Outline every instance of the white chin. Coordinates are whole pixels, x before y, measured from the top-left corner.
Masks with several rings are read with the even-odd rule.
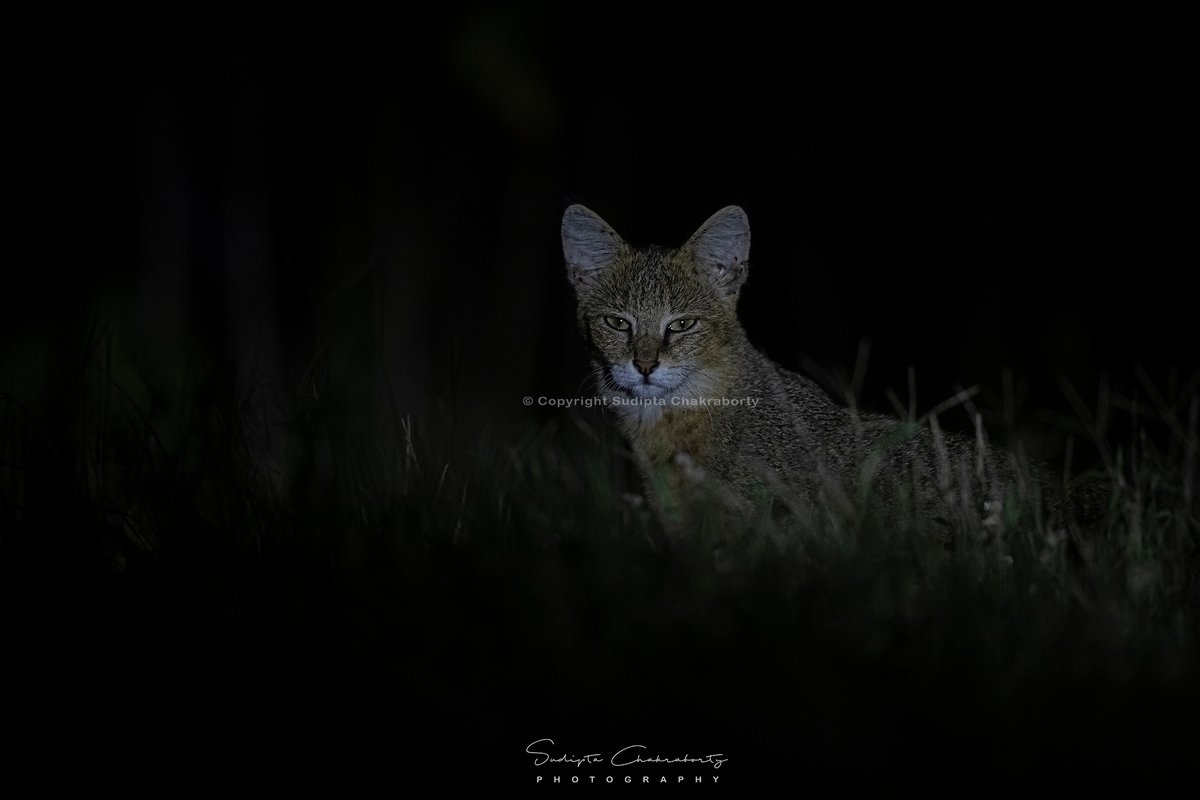
[[[667,393],[669,390],[663,387],[653,384],[641,383],[626,388],[629,394],[637,398],[653,398],[660,397]]]

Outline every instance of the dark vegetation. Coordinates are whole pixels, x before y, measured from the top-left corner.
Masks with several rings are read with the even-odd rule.
[[[1012,530],[1003,538],[965,535],[948,554],[939,537],[846,518],[804,537],[782,540],[747,529],[715,560],[711,540],[666,541],[628,496],[620,450],[582,418],[565,415],[516,442],[495,442],[448,421],[416,428],[400,411],[371,427],[336,412],[338,389],[333,384],[276,408],[291,454],[286,464],[268,457],[262,443],[265,398],[236,399],[201,362],[172,387],[126,368],[100,335],[70,370],[58,407],[39,412],[3,398],[2,582],[15,760],[43,764],[51,781],[62,778],[56,758],[104,779],[254,780],[339,785],[534,780],[524,746],[545,735],[577,748],[611,747],[631,735],[673,749],[721,751],[732,758],[721,775],[732,784],[851,770],[861,779],[970,771],[1007,777],[1085,767],[1183,770],[1200,744],[1196,719],[1198,606],[1195,394],[1127,404],[1145,418],[1129,440],[1104,442],[1118,486],[1103,530],[1073,544],[1054,531]]]

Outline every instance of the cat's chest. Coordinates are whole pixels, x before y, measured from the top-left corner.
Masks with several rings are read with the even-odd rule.
[[[668,409],[651,425],[642,426],[631,434],[631,442],[640,456],[652,465],[659,466],[674,462],[679,455],[683,454],[700,463],[708,462],[714,443],[714,435],[718,420],[712,414],[687,410]]]

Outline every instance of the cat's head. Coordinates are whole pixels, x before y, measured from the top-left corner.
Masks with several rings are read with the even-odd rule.
[[[701,396],[719,389],[729,365],[731,345],[742,331],[736,317],[737,294],[746,276],[751,233],[745,212],[737,206],[728,206],[710,217],[682,247],[671,250],[656,247],[632,248],[599,216],[580,204],[567,207],[562,222],[562,239],[568,274],[577,294],[579,328],[600,366],[602,387],[633,397]]]

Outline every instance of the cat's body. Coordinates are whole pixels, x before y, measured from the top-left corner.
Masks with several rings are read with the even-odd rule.
[[[1007,455],[989,448],[980,440],[940,433],[936,425],[907,423],[888,417],[860,414],[837,404],[811,380],[775,365],[750,344],[736,315],[737,294],[746,276],[750,237],[748,221],[740,207],[726,207],[713,216],[679,249],[632,249],[596,214],[577,204],[566,209],[562,231],[568,274],[577,292],[579,328],[593,355],[599,383],[635,453],[652,502],[665,526],[687,528],[696,509],[716,506],[739,515],[770,504],[819,508],[871,495],[885,514],[905,510],[943,519],[962,513],[987,515],[1029,489],[1043,489],[1044,476],[1029,488]]]

